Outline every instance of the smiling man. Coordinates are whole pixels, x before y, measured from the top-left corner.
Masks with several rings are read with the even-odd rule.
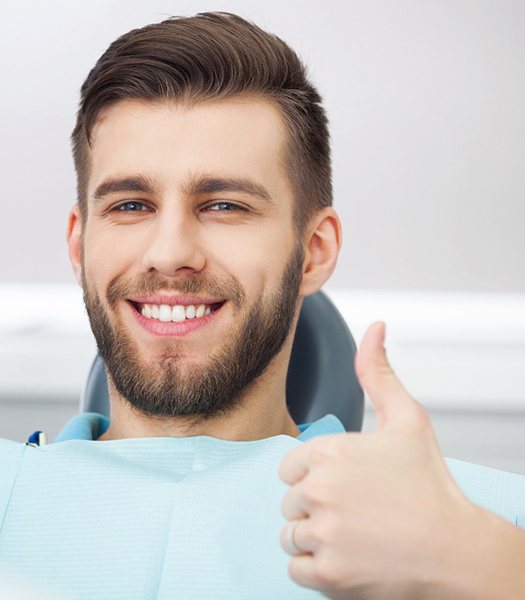
[[[287,412],[284,385],[300,288],[318,286],[334,267],[339,237],[337,219],[332,208],[320,210],[311,227],[312,244],[321,246],[320,235],[325,233],[323,262],[310,258],[310,276],[301,281],[305,253],[302,237],[294,228],[294,197],[285,168],[285,137],[278,107],[252,92],[230,98],[206,99],[188,104],[176,99],[149,101],[127,98],[100,110],[91,134],[91,152],[85,202],[72,210],[69,232],[70,255],[83,290],[92,327],[110,376],[112,420],[102,440],[145,435],[211,435],[228,439],[257,439],[283,433],[294,435],[300,433]],[[253,134],[253,123],[258,123],[258,134]]]
[[[317,93],[297,56],[283,41],[233,14],[205,14],[190,18],[176,18],[127,33],[109,46],[82,85],[80,107],[72,138],[78,185],[78,200],[70,214],[67,238],[72,265],[83,292],[92,329],[107,369],[112,417],[82,413],[65,426],[53,444],[32,447],[2,440],[0,498],[0,581],[27,588],[42,598],[306,598],[320,595],[295,583],[287,574],[288,557],[278,544],[284,520],[279,508],[286,489],[277,472],[285,452],[322,433],[345,431],[333,415],[311,424],[295,424],[287,409],[285,387],[291,347],[303,297],[316,292],[333,273],[341,241],[340,225],[332,203],[327,121]]]
[[[92,413],[79,415],[66,425],[53,445],[26,444],[0,439],[0,594],[2,598],[77,599],[302,599],[319,597],[319,589],[336,598],[522,598],[523,581],[501,589],[498,578],[509,582],[520,569],[524,540],[511,525],[466,499],[447,470],[423,410],[406,394],[384,357],[382,325],[373,325],[365,336],[356,363],[358,375],[377,412],[380,430],[374,435],[343,434],[343,425],[331,414],[311,424],[295,424],[286,408],[286,374],[302,299],[320,289],[334,270],[341,242],[340,222],[333,208],[327,123],[321,100],[295,53],[283,41],[235,15],[211,13],[185,19],[172,19],[124,34],[102,55],[82,87],[79,113],[72,138],[79,197],[70,214],[67,238],[74,271],[83,291],[91,326],[107,368],[112,418]],[[448,465],[470,498],[516,524],[523,525],[523,478],[449,461]],[[474,540],[480,528],[490,533],[490,551]]]
[[[111,400],[111,424],[100,440],[149,435],[208,435],[235,440],[259,439],[279,434],[299,435],[285,404],[285,380],[301,298],[318,290],[334,270],[341,239],[339,222],[332,206],[327,121],[318,95],[294,52],[282,41],[234,15],[208,14],[188,19],[174,19],[127,34],[115,42],[101,58],[85,82],[73,140],[79,202],[71,213],[68,236],[71,260],[82,287],[92,328],[107,366]]]

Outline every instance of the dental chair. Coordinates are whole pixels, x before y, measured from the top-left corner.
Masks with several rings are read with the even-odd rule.
[[[319,292],[304,299],[293,344],[286,386],[287,402],[291,416],[297,424],[310,423],[330,413],[338,417],[347,431],[360,431],[363,423],[364,398],[363,392],[358,383],[354,367],[354,357],[357,349],[352,335],[338,310],[323,292]],[[82,412],[96,412],[110,417],[108,389],[103,359],[97,354],[90,371],[80,406]]]

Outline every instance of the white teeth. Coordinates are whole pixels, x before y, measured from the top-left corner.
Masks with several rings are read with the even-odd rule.
[[[178,305],[172,307],[171,314],[171,320],[174,322],[180,322],[184,321],[186,317],[185,310],[184,306]]]
[[[148,304],[144,304],[141,309],[141,314],[146,318],[151,318],[159,320],[163,322],[182,322],[187,319],[201,318],[202,317],[211,314],[211,307],[203,304],[197,306],[193,305],[183,306],[185,305],[178,305],[172,306],[164,304],[160,305]]]
[[[172,319],[172,310],[170,306],[164,304],[160,306],[159,313],[159,320],[165,322],[170,322]]]

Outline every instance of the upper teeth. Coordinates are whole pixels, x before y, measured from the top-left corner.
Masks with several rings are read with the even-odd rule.
[[[211,314],[211,307],[202,304],[197,306],[193,305],[186,306],[180,305],[171,306],[164,304],[160,305],[148,304],[144,304],[141,309],[141,313],[144,317],[156,319],[166,322],[181,322],[187,319],[198,318]]]

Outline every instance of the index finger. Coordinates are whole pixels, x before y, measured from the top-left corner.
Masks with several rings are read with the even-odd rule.
[[[312,445],[310,442],[306,442],[289,452],[283,459],[279,468],[279,477],[286,483],[293,485],[302,480],[307,474],[310,468],[311,462]]]

